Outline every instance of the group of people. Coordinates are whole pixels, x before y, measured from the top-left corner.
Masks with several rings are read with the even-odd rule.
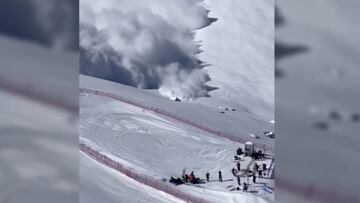
[[[240,155],[244,154],[241,148],[238,148],[237,151],[235,158],[235,161],[237,161],[236,166],[236,168],[232,168],[232,173],[237,179],[238,185],[241,186],[241,182],[240,175],[238,175],[238,173],[241,169],[240,159]],[[256,173],[258,174],[258,178],[263,178],[263,172],[267,170],[267,166],[264,162],[264,164],[262,164],[262,170],[260,167],[256,162],[254,165],[254,167],[252,173],[253,184],[254,183],[256,183]],[[251,156],[253,159],[258,160],[265,158],[265,156],[260,149],[258,152],[253,152],[253,154]],[[248,188],[248,186],[244,181],[243,186],[243,192],[246,192]]]
[[[220,170],[218,173],[218,179],[221,183],[223,181],[222,177],[222,173]],[[210,174],[208,171],[206,174],[206,181],[209,182],[210,180]]]
[[[258,173],[258,178],[263,178],[263,172],[267,170],[267,166],[264,162],[264,164],[262,164],[262,170],[260,167],[256,162],[254,165],[254,167],[252,172],[253,182],[254,183],[256,183],[256,173]]]
[[[186,174],[184,175],[184,179],[185,183],[189,183],[196,184],[200,183],[200,178],[196,177],[195,176],[193,171],[189,174],[191,175]]]
[[[238,175],[238,172],[240,172],[241,168],[240,158],[236,160],[239,161],[236,164],[236,168],[232,168],[232,173],[237,179],[238,185],[241,186],[241,182],[240,175]],[[240,156],[241,155],[243,154],[242,148],[238,148],[237,151],[237,153],[236,154]],[[245,186],[242,187],[245,188]],[[246,184],[245,182],[244,184]],[[246,190],[247,192],[247,189]]]
[[[252,153],[251,157],[256,160],[260,160],[264,158],[265,158],[265,154],[260,150],[258,151],[256,153],[256,151]]]
[[[244,182],[243,185],[242,189],[243,187],[242,191],[244,192],[247,192],[248,190],[249,185]],[[236,188],[231,189],[231,191],[238,190],[240,190],[240,187],[236,187]]]
[[[249,185],[248,184],[244,182],[241,185],[241,179],[239,174],[237,173],[241,171],[241,169],[240,156],[244,154],[242,150],[242,148],[238,148],[236,154],[235,158],[236,162],[236,167],[232,168],[232,173],[237,180],[238,185],[239,186],[232,190],[240,190],[240,186],[242,185],[242,191],[247,193]],[[193,170],[189,175],[185,173],[185,168],[183,172],[182,178],[175,178],[171,177],[170,182],[171,182],[177,185],[187,183],[197,184],[201,183],[201,179],[195,176]],[[254,183],[256,183],[256,174],[257,172],[259,178],[263,178],[263,171],[267,171],[267,167],[266,164],[262,164],[262,170],[260,167],[256,162],[252,171],[253,184]],[[265,157],[261,150],[257,152],[255,152],[251,155],[253,159],[257,160],[261,159]],[[222,172],[218,170],[218,179],[221,183],[223,181]],[[205,176],[206,176],[206,181],[209,182],[210,180],[210,174],[208,171]]]

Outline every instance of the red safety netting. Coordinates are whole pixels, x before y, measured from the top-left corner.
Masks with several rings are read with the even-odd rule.
[[[209,203],[209,201],[195,196],[185,192],[172,185],[167,182],[151,177],[145,175],[135,171],[125,166],[118,162],[117,162],[84,144],[79,144],[80,150],[89,156],[101,163],[139,182],[146,185],[169,194],[183,200],[187,202],[200,203]]]
[[[96,90],[84,88],[80,88],[80,93],[90,94],[107,97],[110,98],[139,107],[140,108],[148,110],[165,116],[181,122],[202,130],[211,134],[214,135],[225,138],[238,143],[245,144],[246,140],[232,134],[215,130],[203,125],[201,125],[193,121],[175,114],[171,113],[155,107],[148,106],[139,102],[132,100],[128,99],[124,97],[107,92]],[[254,143],[255,148],[262,149],[264,153],[267,153],[274,154],[273,146],[268,146],[264,144],[262,144]]]

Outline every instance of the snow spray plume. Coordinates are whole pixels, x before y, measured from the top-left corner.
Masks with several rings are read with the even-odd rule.
[[[196,56],[200,52],[198,44],[194,42],[194,30],[208,25],[212,22],[207,17],[207,12],[199,0],[172,1],[164,0],[106,0],[100,1],[80,0],[80,61],[81,73],[110,80],[139,88],[152,89],[158,89],[162,95],[169,97],[178,97],[182,99],[195,99],[199,97],[207,96],[208,89],[205,84],[210,79],[206,72],[201,69],[205,66]]]

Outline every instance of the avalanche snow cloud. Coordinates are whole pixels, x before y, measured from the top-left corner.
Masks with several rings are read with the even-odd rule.
[[[182,99],[194,99],[208,95],[209,87],[204,84],[211,79],[203,69],[205,64],[196,57],[200,51],[199,46],[194,40],[194,31],[208,25],[215,19],[207,18],[208,11],[202,5],[202,0],[185,0],[179,1],[157,0],[104,0],[100,1],[80,0],[80,63],[81,73],[118,82],[124,84],[146,89],[158,89],[162,95],[169,97],[178,97]]]

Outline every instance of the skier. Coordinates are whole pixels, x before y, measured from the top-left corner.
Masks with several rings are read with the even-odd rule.
[[[263,165],[263,171],[266,171],[267,170],[267,166],[265,162]]]
[[[258,172],[259,178],[262,178],[262,170],[259,169]]]
[[[206,174],[206,179],[208,183],[209,181],[209,177],[210,175],[208,171]]]
[[[239,186],[241,186],[241,183],[240,176],[237,176],[237,181]]]
[[[219,171],[219,181],[222,182],[223,181],[222,177],[222,173],[223,172]]]
[[[256,177],[254,173],[252,177],[253,177],[253,183],[256,183]]]
[[[243,185],[243,192],[247,192],[248,188],[247,184],[244,182]]]
[[[240,171],[240,162],[238,162],[237,165],[237,170]]]

